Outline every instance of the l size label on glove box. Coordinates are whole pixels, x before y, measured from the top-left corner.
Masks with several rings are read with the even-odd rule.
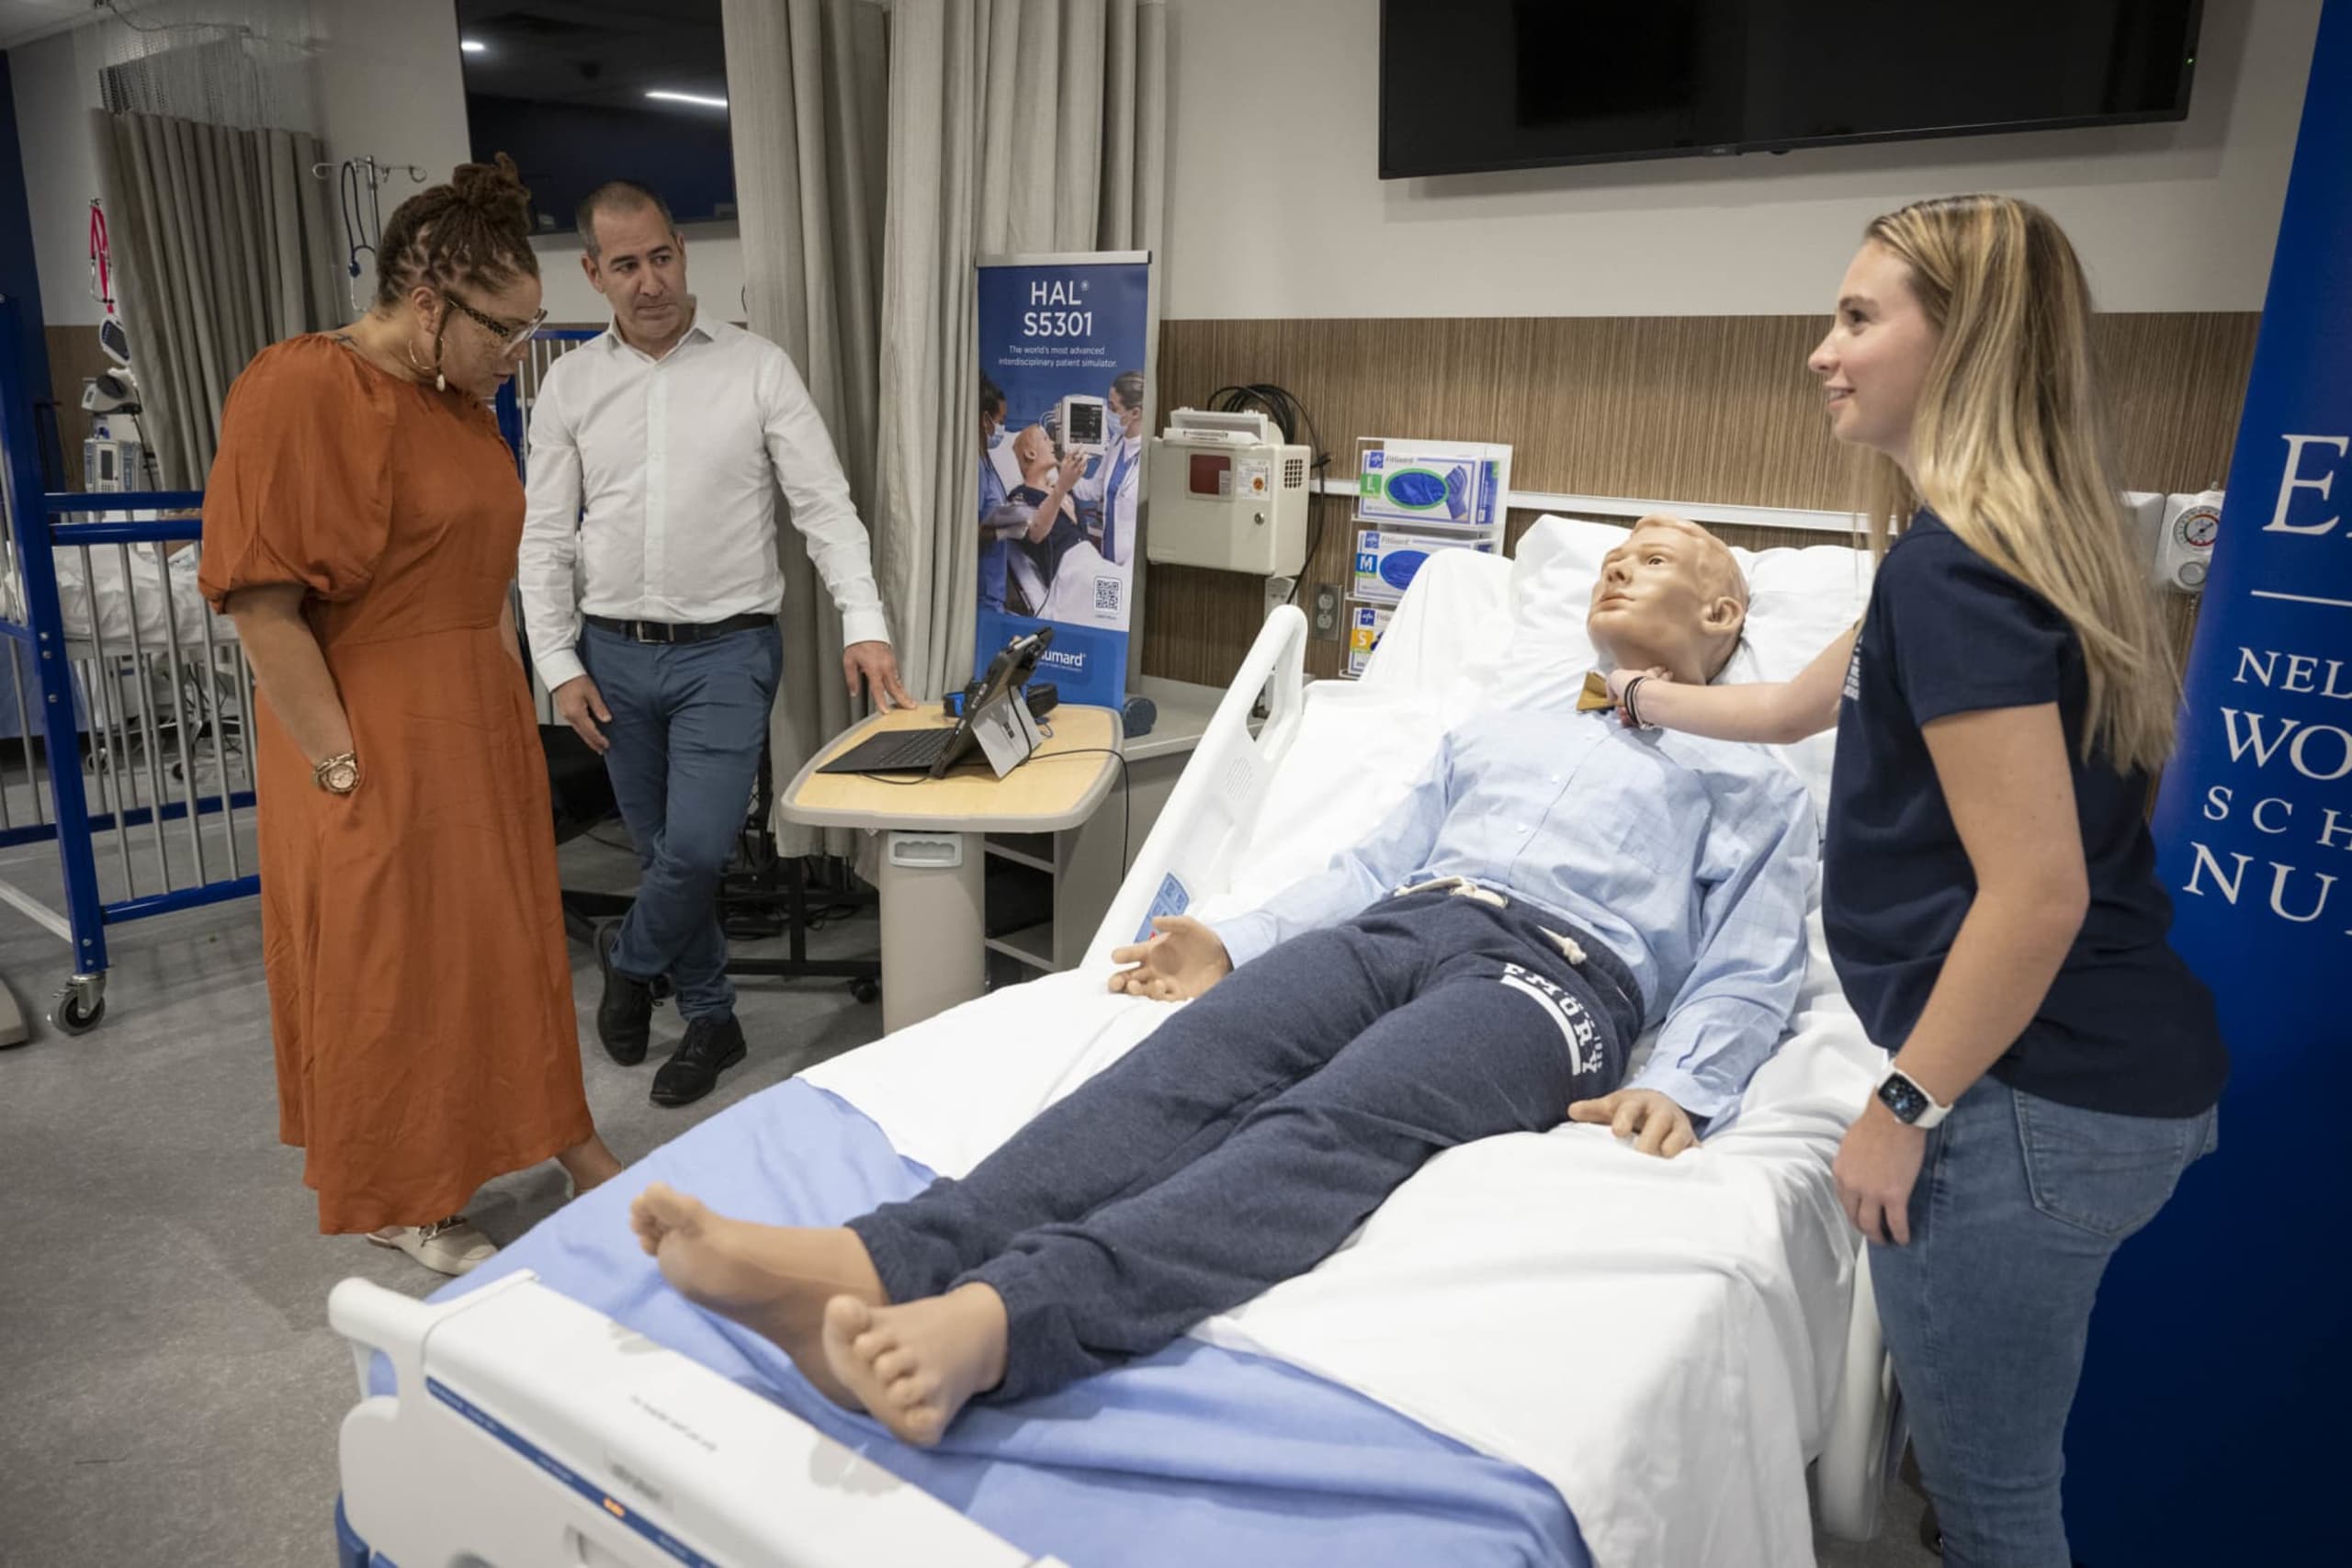
[[[1506,506],[1511,447],[1502,444],[1423,441],[1363,437],[1358,439],[1358,490],[1354,514],[1357,521],[1419,527],[1487,529],[1501,522]]]

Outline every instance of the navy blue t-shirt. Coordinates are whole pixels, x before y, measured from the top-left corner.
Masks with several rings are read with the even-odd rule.
[[[2120,773],[2100,754],[2081,756],[2088,682],[2079,642],[2066,620],[2034,592],[1981,558],[1930,513],[1922,510],[1882,561],[1845,682],[1824,853],[1826,937],[1842,985],[1874,1043],[1899,1051],[1915,1026],[1974,896],[1974,878],[1921,731],[1931,721],[1964,712],[2057,703],[2067,740],[2091,897],[2083,928],[2031,1022],[1990,1071],[2014,1089],[2075,1107],[2130,1115],[2183,1117],[2199,1113],[2217,1100],[2228,1066],[2211,994],[2167,943],[2172,905],[2157,878],[2144,813],[2147,776]]]

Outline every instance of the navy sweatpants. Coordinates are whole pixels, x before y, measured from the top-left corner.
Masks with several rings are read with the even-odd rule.
[[[1428,891],[1385,900],[1343,923],[1278,945],[1183,1008],[1122,1059],[1034,1120],[968,1175],[852,1221],[893,1302],[936,1294],[964,1282],[985,1281],[1004,1299],[1010,1324],[1006,1380],[991,1399],[1028,1397],[1165,1346],[1198,1320],[1239,1304],[1327,1257],[1435,1152],[1481,1137],[1558,1124],[1571,1100],[1610,1092],[1640,1027],[1639,1002],[1622,966],[1588,937],[1535,910]],[[1587,951],[1584,966],[1572,965],[1549,931],[1567,933]]]

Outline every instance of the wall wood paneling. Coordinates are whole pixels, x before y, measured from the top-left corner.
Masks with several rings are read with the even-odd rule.
[[[1817,388],[1804,361],[1825,326],[1819,316],[1649,318],[1182,320],[1163,322],[1159,362],[1159,409],[1198,406],[1226,383],[1272,382],[1298,397],[1333,453],[1329,474],[1350,474],[1358,435],[1501,440],[1513,445],[1513,484],[1521,490],[1815,509],[1848,505],[1852,472],[1849,456],[1827,437]],[[2127,487],[2165,492],[2208,489],[2225,476],[2260,317],[2247,312],[2103,315],[2097,334],[2119,460]],[[1159,566],[1148,570],[1143,667],[1145,673],[1221,684],[1230,677],[1264,617],[1262,581],[1239,575]],[[1315,498],[1310,526],[1315,547],[1298,592],[1304,608],[1316,584],[1347,582],[1354,529],[1346,498]],[[1826,542],[1824,535],[1724,527],[1724,537],[1748,547]],[[1344,641],[1312,643],[1309,671],[1330,676],[1344,665]],[[1533,516],[1514,513],[1508,538],[1512,546]]]

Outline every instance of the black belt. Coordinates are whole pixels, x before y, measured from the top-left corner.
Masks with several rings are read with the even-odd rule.
[[[775,625],[775,617],[771,614],[742,614],[712,623],[684,624],[624,620],[593,615],[582,616],[587,624],[639,643],[657,644],[684,644],[699,642],[739,632]]]

